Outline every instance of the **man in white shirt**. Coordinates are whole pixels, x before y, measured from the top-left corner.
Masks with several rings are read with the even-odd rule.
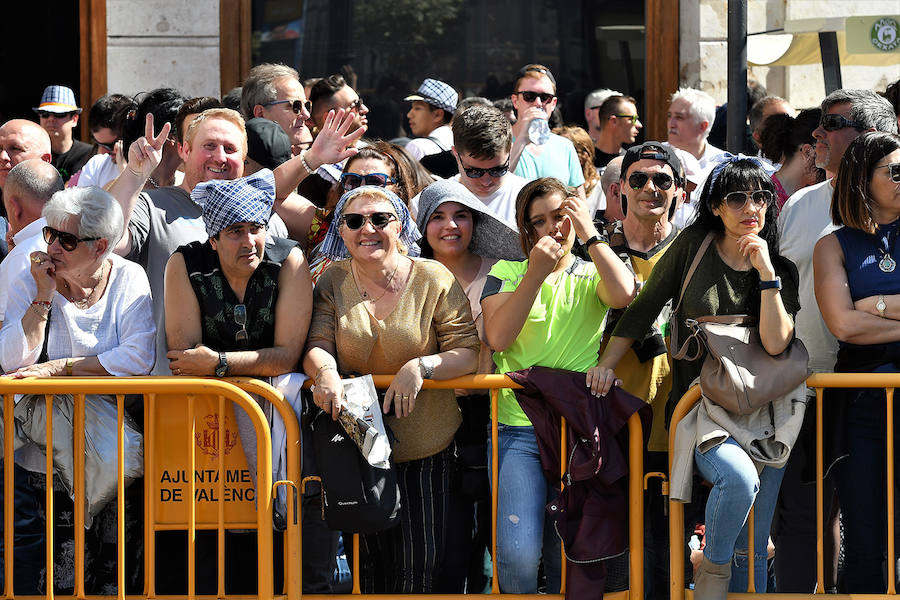
[[[32,251],[46,251],[46,246],[41,231],[47,224],[41,215],[44,206],[54,193],[63,189],[62,179],[56,168],[40,159],[29,159],[18,164],[9,171],[3,190],[3,201],[8,217],[14,247],[9,254],[0,264],[0,325],[4,322],[9,289],[12,283],[22,272],[30,269],[29,257]]]
[[[823,115],[819,127],[812,132],[816,142],[816,166],[825,169],[828,177],[826,181],[799,190],[786,201],[778,218],[779,248],[781,255],[794,262],[799,272],[799,296],[801,308],[796,317],[796,336],[804,342],[809,354],[809,367],[814,372],[827,372],[833,369],[836,359],[838,343],[823,321],[816,299],[814,288],[813,255],[816,241],[836,229],[831,220],[831,204],[834,191],[833,179],[839,168],[844,152],[853,140],[866,131],[884,131],[897,134],[897,120],[892,108],[884,99],[870,90],[840,89],[828,95],[821,104]],[[796,447],[787,466],[774,522],[780,529],[776,562],[776,575],[780,592],[811,592],[816,582],[815,561],[815,489],[798,483],[803,455]]]
[[[687,151],[697,159],[704,170],[710,167],[710,162],[725,151],[713,146],[707,142],[711,126],[715,118],[715,101],[709,94],[693,88],[681,88],[672,95],[667,116],[668,142],[677,148]]]
[[[453,143],[452,133],[449,124],[456,110],[458,102],[458,94],[449,84],[435,79],[426,78],[416,92],[406,97],[412,104],[407,117],[412,134],[417,137],[407,144],[405,148],[412,156],[418,160],[425,156],[448,150]]]

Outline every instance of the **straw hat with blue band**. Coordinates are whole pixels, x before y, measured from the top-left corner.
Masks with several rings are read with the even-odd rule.
[[[71,113],[81,113],[83,109],[77,106],[74,91],[70,88],[59,85],[52,85],[46,87],[43,92],[40,105],[32,109],[36,112],[48,112],[60,114]]]

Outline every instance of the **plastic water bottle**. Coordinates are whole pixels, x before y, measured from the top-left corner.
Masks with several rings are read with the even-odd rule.
[[[528,130],[528,136],[531,143],[540,145],[544,144],[549,140],[550,132],[548,121],[546,119],[536,118],[529,123]]]

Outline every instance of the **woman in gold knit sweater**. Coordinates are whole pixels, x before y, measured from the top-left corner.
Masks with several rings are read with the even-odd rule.
[[[467,298],[451,272],[437,262],[413,257],[419,253],[414,241],[421,237],[402,200],[385,188],[366,186],[347,192],[339,202],[322,250],[336,261],[318,280],[314,294],[314,310],[303,369],[315,380],[315,405],[337,417],[342,397],[341,376],[397,373],[383,400],[383,409],[396,438],[393,455],[397,465],[401,497],[401,527],[361,537],[362,579],[366,593],[440,593],[432,584],[441,566],[449,479],[455,455],[453,437],[462,419],[452,390],[421,390],[424,379],[447,379],[475,372],[480,345]]]

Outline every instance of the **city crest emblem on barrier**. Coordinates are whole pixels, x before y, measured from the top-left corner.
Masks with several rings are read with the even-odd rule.
[[[195,441],[198,448],[205,454],[212,457],[217,457],[219,454],[219,434],[220,424],[219,415],[215,414],[209,414],[202,420],[203,428],[195,433]],[[230,420],[226,417],[224,420],[224,426],[222,434],[222,442],[224,445],[224,452],[227,456],[237,443],[238,437],[238,432],[231,428]]]

